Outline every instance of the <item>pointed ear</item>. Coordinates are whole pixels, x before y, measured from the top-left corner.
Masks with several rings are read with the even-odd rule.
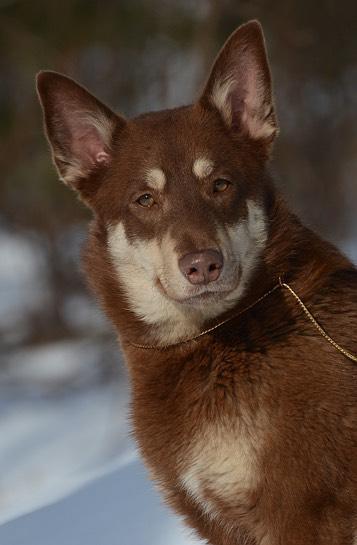
[[[113,136],[116,130],[125,124],[125,120],[115,114],[86,90],[71,79],[58,73],[50,71],[42,71],[37,76],[37,89],[44,116],[45,131],[53,153],[53,159],[62,180],[81,192],[83,186],[82,181],[94,172],[105,169],[111,160]]]
[[[261,140],[268,144],[272,143],[278,129],[273,106],[271,78],[261,25],[256,21],[250,21],[240,27],[230,36],[218,55],[215,61],[201,99],[201,103],[205,106],[217,108],[226,125],[233,130],[243,132],[256,140]]]

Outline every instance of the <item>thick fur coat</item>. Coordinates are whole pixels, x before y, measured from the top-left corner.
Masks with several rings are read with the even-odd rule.
[[[115,114],[72,80],[52,72],[42,72],[38,79],[39,94],[44,111],[46,131],[60,176],[95,213],[85,253],[85,273],[101,304],[116,327],[129,371],[132,390],[132,420],[141,455],[168,503],[211,545],[353,545],[357,532],[357,365],[329,344],[307,318],[291,294],[279,287],[260,300],[283,277],[294,289],[330,336],[348,351],[357,354],[357,272],[350,261],[300,223],[276,191],[267,166],[277,127],[273,106],[270,74],[260,25],[254,21],[242,26],[230,37],[217,58],[200,99],[191,106],[147,114],[129,121]],[[184,342],[225,319],[229,321],[195,340]]]

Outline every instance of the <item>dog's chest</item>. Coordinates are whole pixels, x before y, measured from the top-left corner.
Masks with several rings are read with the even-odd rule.
[[[238,515],[244,515],[252,506],[254,494],[260,482],[259,457],[262,448],[263,438],[258,430],[248,429],[244,422],[237,422],[229,425],[221,421],[213,424],[207,424],[197,435],[187,450],[186,457],[181,476],[181,483],[184,489],[197,504],[200,509],[212,517],[225,515],[228,519],[233,519]]]

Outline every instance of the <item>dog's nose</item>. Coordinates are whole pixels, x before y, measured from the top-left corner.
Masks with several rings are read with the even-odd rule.
[[[179,260],[179,267],[183,275],[188,279],[190,283],[195,285],[200,284],[206,284],[215,281],[219,278],[221,270],[223,266],[223,256],[221,252],[213,249],[209,249],[194,253],[188,253]]]

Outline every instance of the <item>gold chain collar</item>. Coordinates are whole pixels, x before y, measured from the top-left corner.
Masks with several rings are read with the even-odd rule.
[[[129,343],[134,347],[142,349],[149,349],[164,350],[169,348],[186,344],[192,341],[196,341],[201,337],[217,329],[226,323],[234,319],[248,311],[269,296],[279,288],[288,290],[288,291],[295,299],[307,317],[318,331],[322,337],[347,358],[357,363],[357,357],[342,347],[335,341],[331,338],[323,328],[317,321],[297,294],[292,288],[279,277],[279,280],[277,284],[251,304],[232,316],[201,332],[195,336],[175,343],[159,346],[161,345],[144,345],[136,343]]]

